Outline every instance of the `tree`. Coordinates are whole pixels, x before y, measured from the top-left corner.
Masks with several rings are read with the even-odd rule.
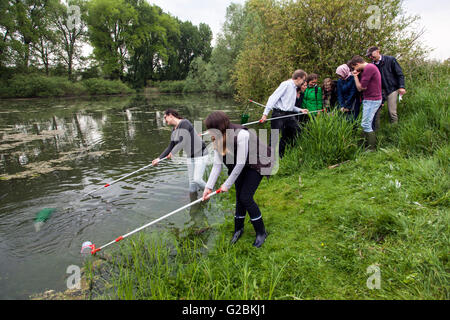
[[[365,0],[330,0],[325,2],[318,0],[277,1],[273,0],[249,0],[246,4],[247,13],[251,18],[251,23],[248,28],[243,47],[239,55],[233,75],[239,99],[244,100],[250,97],[262,100],[268,97],[280,82],[290,77],[294,70],[301,68],[308,72],[318,73],[322,78],[334,76],[336,67],[346,62],[356,54],[363,55],[369,46],[378,45],[384,52],[401,57],[421,57],[426,52],[419,41],[421,31],[416,31],[411,28],[418,18],[406,16],[402,8],[402,0],[374,0],[369,3]]]
[[[57,6],[53,12],[52,16],[55,26],[55,41],[58,45],[58,50],[57,52],[59,60],[63,62],[67,69],[67,73],[69,80],[73,80],[73,71],[75,62],[81,58],[81,48],[87,37],[87,2],[84,0],[71,0],[68,6],[61,3]]]
[[[146,1],[136,1],[135,5],[136,9],[139,13],[139,24],[135,26],[136,30],[140,30],[141,43],[135,49],[129,61],[129,73],[128,77],[135,87],[142,87],[146,85],[147,80],[160,80],[165,68],[169,61],[169,56],[176,50],[173,46],[180,33],[177,21],[156,6],[150,6]]]
[[[7,2],[10,3],[10,17],[14,26],[9,32],[10,42],[9,48],[16,67],[25,72],[28,71],[30,60],[33,56],[33,49],[40,45],[40,40],[46,37],[50,37],[49,25],[50,21],[48,17],[51,7],[54,7],[56,0],[16,0]]]
[[[9,1],[1,1],[0,4],[0,67],[6,67],[10,62],[10,45],[12,38],[13,33],[14,35],[15,30],[14,17],[12,9],[12,3]]]
[[[124,79],[124,72],[126,68],[126,61],[133,54],[133,50],[140,45],[141,40],[139,31],[135,27],[138,23],[138,13],[132,5],[124,0],[92,0],[88,6],[88,17],[87,21],[89,29],[89,39],[94,48],[94,54],[96,58],[100,63],[104,73],[112,79]]]

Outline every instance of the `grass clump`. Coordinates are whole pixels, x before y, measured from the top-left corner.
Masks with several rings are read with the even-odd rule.
[[[337,113],[326,113],[310,118],[309,122],[302,128],[302,132],[295,144],[286,154],[281,163],[280,170],[280,174],[289,175],[298,172],[300,167],[319,168],[335,164],[354,159],[359,154],[361,147],[358,141],[360,133],[355,127],[355,123],[348,121]]]

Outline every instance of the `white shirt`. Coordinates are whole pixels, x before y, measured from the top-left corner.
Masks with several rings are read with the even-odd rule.
[[[297,87],[292,79],[290,79],[281,83],[279,87],[275,91],[269,98],[265,109],[263,114],[267,116],[272,109],[278,109],[284,111],[301,112],[299,108],[295,106],[297,94]]]
[[[378,63],[379,65],[382,60],[383,56],[381,55],[380,54],[380,59],[376,62],[373,63],[377,65],[378,65]]]
[[[240,130],[240,131],[237,137],[237,148],[236,152],[237,154],[236,163],[234,168],[227,179],[223,184],[229,189],[233,185],[241,173],[245,166],[247,160],[249,149],[248,147],[249,143],[249,132],[246,130]],[[212,169],[206,187],[207,188],[212,190],[221,172],[223,163],[223,158],[216,149],[214,151],[214,160]]]

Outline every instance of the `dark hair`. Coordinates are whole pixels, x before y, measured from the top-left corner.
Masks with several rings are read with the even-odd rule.
[[[292,78],[294,80],[300,78],[305,78],[307,75],[308,74],[304,71],[300,69],[297,70],[293,73]]]
[[[366,56],[369,57],[371,56],[374,51],[380,50],[379,47],[375,46],[373,46],[369,48],[368,49],[366,53]]]
[[[166,115],[171,115],[178,119],[183,119],[176,110],[170,108],[166,110],[164,114],[164,115],[168,116]]]
[[[207,129],[215,129],[219,130],[223,135],[226,131],[226,129],[229,129],[231,123],[229,117],[222,111],[216,111],[208,115],[208,116],[205,120],[205,125]]]
[[[365,61],[361,56],[357,55],[355,56],[348,62],[348,66],[352,69],[358,64],[362,63],[366,62]]]
[[[310,81],[318,79],[318,75],[313,73],[311,74],[309,74],[306,79],[306,82],[309,83]]]

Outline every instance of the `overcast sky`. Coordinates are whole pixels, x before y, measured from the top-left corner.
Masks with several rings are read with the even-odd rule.
[[[431,53],[430,58],[442,60],[446,59],[450,57],[450,37],[448,33],[450,30],[450,1],[446,0],[404,0],[404,7],[409,14],[420,15],[421,17],[420,25],[425,27],[426,31],[423,41],[430,47],[435,48],[435,52]],[[217,34],[221,31],[222,24],[225,20],[226,9],[231,2],[244,4],[246,0],[150,0],[146,0],[157,5],[167,12],[183,21],[189,20],[196,25],[203,22],[209,25],[214,35],[213,45]]]

